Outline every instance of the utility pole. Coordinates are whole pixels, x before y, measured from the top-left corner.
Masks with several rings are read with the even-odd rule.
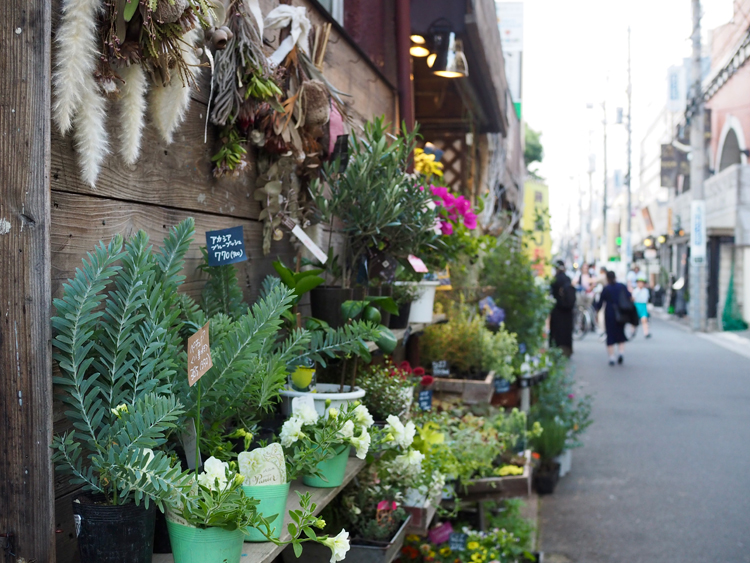
[[[625,268],[627,272],[631,266],[632,258],[632,196],[631,185],[632,163],[632,86],[631,63],[631,29],[628,25],[628,80],[627,93],[628,103],[627,126],[627,174],[626,178],[627,188],[627,212],[625,250]]]
[[[702,91],[701,5],[699,0],[692,0],[693,23],[692,46],[692,113],[690,124],[691,158],[690,175],[690,189],[692,193],[690,247],[691,257],[689,267],[689,314],[691,318],[691,326],[694,331],[705,331],[707,313],[706,266],[706,238],[704,188],[705,154],[704,111]]]
[[[603,183],[603,191],[602,234],[603,232],[601,247],[601,261],[605,263],[608,261],[608,253],[607,210],[607,190],[608,178],[607,155],[607,124],[606,99],[602,102],[603,118],[603,174],[604,178]]]

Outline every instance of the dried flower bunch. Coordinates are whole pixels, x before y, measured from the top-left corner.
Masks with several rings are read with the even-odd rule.
[[[202,35],[202,29],[217,25],[223,17],[223,4],[217,0],[63,0],[61,22],[56,34],[57,53],[53,81],[55,92],[53,114],[62,134],[73,131],[83,179],[94,187],[104,158],[111,151],[106,125],[109,102],[116,101],[118,108],[119,152],[125,163],[134,164],[139,156],[148,98],[154,124],[164,141],[171,144],[176,129],[184,119],[200,68],[197,45]],[[224,28],[214,31],[214,44],[220,47],[230,32]]]

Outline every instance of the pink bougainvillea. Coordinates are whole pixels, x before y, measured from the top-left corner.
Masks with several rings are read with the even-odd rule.
[[[431,184],[430,188],[436,199],[437,204],[444,209],[441,210],[442,218],[440,222],[440,228],[443,235],[451,235],[454,231],[454,224],[462,222],[465,227],[470,230],[476,229],[477,225],[477,216],[471,209],[471,205],[470,201],[462,196],[452,194],[447,187],[437,187]]]

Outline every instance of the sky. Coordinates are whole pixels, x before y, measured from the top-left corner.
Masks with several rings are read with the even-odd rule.
[[[596,155],[596,170],[593,177],[594,187],[602,190],[602,101],[606,101],[608,126],[608,170],[626,170],[626,126],[615,124],[617,107],[627,108],[627,28],[631,26],[632,77],[633,87],[633,188],[637,180],[640,140],[666,101],[668,68],[691,55],[692,11],[690,0],[629,0],[625,2],[612,0],[524,0],[523,74],[523,117],[529,126],[541,132],[545,156],[538,172],[549,184],[553,234],[557,239],[567,229],[578,232],[579,190],[584,190],[588,202],[588,156],[591,151]],[[732,0],[703,0],[703,38],[707,41],[707,31],[729,21],[732,16]],[[587,104],[594,104],[594,109],[587,109]]]

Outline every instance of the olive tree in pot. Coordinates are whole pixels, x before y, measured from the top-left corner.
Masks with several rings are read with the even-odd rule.
[[[155,505],[164,510],[166,502],[190,487],[189,476],[164,453],[153,449],[163,445],[184,409],[172,392],[172,379],[185,369],[185,355],[179,333],[181,324],[178,292],[184,255],[194,232],[193,220],[188,218],[170,231],[162,247],[153,252],[146,233],[141,230],[126,242],[117,234],[108,245],[100,243],[64,287],[63,298],[54,300],[56,315],[51,320],[56,333],[53,343],[60,375],[53,380],[67,409],[65,414],[73,429],[53,439],[53,460],[58,471],[70,476],[72,485],[82,485],[82,493],[72,502],[81,559],[90,562],[149,562],[152,555]]]
[[[338,266],[343,291],[358,284],[367,285],[391,281],[398,261],[404,261],[418,249],[431,245],[437,240],[438,234],[435,229],[438,214],[432,192],[424,187],[424,178],[408,175],[407,171],[418,135],[416,130],[393,135],[388,132],[389,126],[382,117],[366,124],[362,137],[352,135],[349,150],[349,162],[345,170],[341,171],[338,162],[328,163],[322,169],[321,178],[311,183],[310,190],[319,213],[320,220],[331,225],[340,224],[343,237],[343,251]],[[332,227],[329,242],[329,258],[333,253]],[[360,296],[348,296],[349,301]],[[314,292],[313,300],[320,296]]]

